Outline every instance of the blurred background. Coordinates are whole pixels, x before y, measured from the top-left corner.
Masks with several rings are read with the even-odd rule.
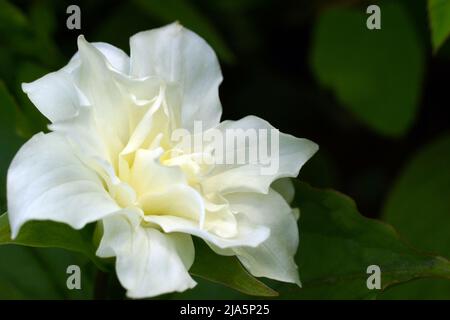
[[[363,1],[359,0],[278,1],[260,0],[216,0],[48,1],[44,0],[24,1],[0,0],[0,203],[2,212],[6,211],[5,190],[6,171],[13,156],[23,142],[38,131],[46,131],[47,120],[40,115],[20,89],[20,85],[64,66],[76,51],[76,37],[83,33],[89,42],[99,41],[111,43],[129,53],[129,37],[137,32],[161,26],[177,20],[206,39],[218,54],[224,77],[220,92],[223,108],[223,119],[237,119],[253,114],[268,120],[283,132],[310,139],[319,144],[320,150],[302,170],[300,178],[315,187],[333,188],[352,197],[364,215],[393,223],[404,239],[420,249],[450,257],[450,141],[449,108],[450,44],[431,35],[428,0]],[[0,246],[0,298],[84,298],[99,297],[103,292],[95,292],[92,277],[86,271],[83,291],[65,291],[66,274],[60,271],[68,261],[84,266],[94,274],[94,267],[83,258],[61,250]],[[450,281],[422,280],[387,290],[380,298],[450,298]],[[245,296],[219,286],[201,281],[196,290],[164,298],[245,298]],[[81,7],[81,30],[68,30],[66,9],[71,3]],[[381,7],[381,30],[368,30],[366,9],[372,3]],[[109,297],[120,297],[123,293],[115,281],[110,281]]]

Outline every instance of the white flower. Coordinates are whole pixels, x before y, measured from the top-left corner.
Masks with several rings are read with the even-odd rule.
[[[192,235],[203,239],[219,254],[236,255],[251,274],[299,284],[298,272],[293,257],[298,247],[298,233],[295,213],[283,196],[292,197],[292,186],[282,180],[272,185],[279,177],[296,177],[301,167],[318,148],[313,142],[281,133],[279,140],[279,169],[273,175],[260,175],[257,164],[235,165],[226,164],[206,165],[193,153],[189,153],[171,140],[171,132],[182,127],[192,132],[194,121],[201,121],[205,130],[214,128],[223,131],[232,128],[273,129],[266,121],[252,116],[235,122],[229,121],[219,123],[222,111],[217,89],[222,79],[217,57],[205,41],[176,23],[165,27],[135,34],[130,40],[131,52],[130,58],[118,48],[105,43],[88,43],[81,35],[78,39],[78,52],[65,67],[28,84],[23,84],[23,89],[38,109],[51,121],[49,134],[38,133],[19,150],[8,171],[8,207],[12,236],[16,237],[22,225],[29,220],[51,220],[66,223],[77,229],[95,221],[102,221],[103,235],[97,253],[101,257],[116,257],[117,274],[129,297],[140,298],[193,288],[195,284],[188,271],[195,258]]]

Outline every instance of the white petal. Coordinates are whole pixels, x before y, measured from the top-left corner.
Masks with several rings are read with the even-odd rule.
[[[143,194],[147,192],[161,192],[166,190],[173,185],[182,184],[187,184],[187,181],[182,171],[179,167],[170,167],[162,165],[159,160],[163,149],[158,148],[153,150],[145,150],[141,149],[136,152],[135,158],[131,174],[131,183],[139,194]]]
[[[131,99],[120,87],[114,79],[114,75],[115,71],[111,69],[109,64],[103,54],[91,44],[86,41],[82,35],[78,39],[79,54],[81,62],[77,79],[77,85],[89,101],[93,108],[97,125],[104,133],[105,137],[118,137],[122,144],[121,149],[127,143],[130,132],[128,115]]]
[[[101,42],[95,42],[91,43],[94,47],[100,51],[106,58],[111,67],[118,72],[127,75],[129,74],[130,64],[130,59],[126,53],[122,50],[114,46],[107,43]]]
[[[279,153],[272,155],[271,153],[269,159],[274,167],[273,172],[262,174],[262,168],[267,166],[264,166],[260,163],[251,163],[247,162],[241,165],[237,164],[216,165],[214,171],[202,183],[205,193],[215,193],[254,192],[267,193],[273,181],[285,177],[296,177],[304,163],[318,150],[318,146],[314,143],[306,139],[297,138],[291,135],[279,133]],[[268,136],[270,136],[270,130],[275,129],[266,121],[254,116],[249,116],[237,121],[224,121],[217,127],[226,137],[226,131],[240,129],[245,130],[249,129],[254,130],[266,130]],[[236,147],[237,143],[230,143],[226,142],[224,155],[231,153],[237,155]],[[272,147],[269,142],[268,151]],[[248,142],[245,147],[248,148]],[[241,148],[238,152],[242,152]]]
[[[111,258],[115,256],[117,248],[124,246],[132,240],[132,237],[135,230],[140,227],[142,212],[137,209],[130,208],[121,210],[101,221],[103,229],[103,233],[96,255],[102,258]]]
[[[115,170],[118,166],[118,158],[116,152],[120,147],[120,142],[112,137],[105,139],[102,135],[102,131],[97,128],[92,106],[81,106],[77,116],[64,121],[55,122],[48,127],[53,131],[62,134],[69,140],[75,152],[83,162],[87,166],[96,172],[103,180],[107,187],[110,194],[117,202],[122,207],[126,207],[131,204],[135,203],[136,197],[135,191],[124,181],[119,179]]]
[[[58,121],[49,125],[49,129],[55,132],[60,133],[68,138],[76,151],[87,163],[91,163],[93,159],[98,162],[103,162],[114,169],[118,168],[118,153],[123,148],[123,144],[116,135],[108,135],[108,131],[113,128],[107,126],[108,130],[104,130],[106,128],[98,126],[95,116],[95,111],[93,106],[88,105],[86,106],[82,105],[78,110],[77,115],[62,121]]]
[[[65,135],[77,149],[78,153],[86,156],[86,157],[102,159],[109,162],[113,162],[113,156],[108,147],[109,147],[102,138],[97,128],[92,106],[80,106],[76,116],[61,121],[57,121],[49,125],[49,129],[55,132]]]
[[[98,42],[91,43],[97,50],[101,52],[108,62],[109,66],[114,70],[123,74],[128,75],[130,67],[130,59],[126,53],[122,50],[114,46],[107,43]],[[66,72],[72,73],[79,68],[81,63],[80,58],[80,53],[78,52],[73,55],[73,56],[67,65],[63,68]]]
[[[24,223],[30,220],[51,220],[66,223],[77,229],[81,228],[88,223],[95,221],[119,209],[117,205],[111,198],[104,188],[97,174],[84,165],[73,151],[68,142],[63,136],[56,133],[43,134],[39,133],[27,142],[16,155],[8,171],[7,185],[8,189],[8,209],[13,237],[17,236],[20,228]]]
[[[42,114],[48,118],[52,122],[63,120],[72,117],[76,114],[80,104],[80,99],[72,78],[70,74],[60,70],[56,72],[50,73],[31,83],[22,83],[22,90],[27,94],[29,98]]]
[[[237,236],[239,231],[238,223],[236,218],[234,214],[230,209],[228,203],[225,205],[218,205],[204,200],[205,204],[206,212],[205,217],[205,221],[203,225],[204,229],[220,237],[227,238],[231,238]]]
[[[241,247],[232,249],[243,264],[254,276],[261,277],[265,277],[281,281],[300,284],[297,268],[294,260],[294,256],[297,250],[299,240],[297,222],[289,206],[286,202],[279,194],[271,189],[267,195],[252,193],[241,193],[231,194],[227,196],[231,206],[236,211],[244,213],[251,222],[260,223],[270,228],[270,235],[268,239],[256,248]]]
[[[76,153],[85,164],[99,175],[107,186],[110,194],[124,208],[135,201],[135,191],[123,181],[119,179],[115,170],[118,166],[118,159],[116,151],[120,149],[121,143],[113,137],[106,138],[97,126],[92,106],[80,106],[77,116],[66,120],[53,123],[49,127],[52,131],[62,134],[69,140]]]
[[[182,113],[182,127],[191,130],[195,120],[202,120],[204,128],[209,128],[218,124],[220,119],[222,110],[218,94],[218,88],[222,80],[222,76],[218,60],[213,50],[204,40],[194,33],[184,28],[179,23],[174,23],[167,26],[139,33],[130,38],[131,56],[131,66],[130,75],[138,77],[157,76],[168,82],[174,82],[179,84],[183,90]]]
[[[136,121],[136,125],[133,127],[133,131],[125,148],[121,151],[121,155],[125,156],[132,153],[140,148],[145,149],[150,149],[150,146],[157,142],[157,146],[163,145],[167,146],[170,135],[170,128],[172,124],[171,117],[165,112],[164,103],[164,90],[160,90],[162,91],[155,97],[153,103],[149,104],[146,112],[141,114],[140,119]]]
[[[194,249],[191,236],[183,234],[164,234],[152,227],[143,227],[135,220],[139,218],[135,213],[126,213],[108,217],[103,220],[104,235],[97,253],[100,257],[116,256],[116,271],[121,284],[126,288],[128,297],[135,298],[145,298],[175,291],[181,292],[194,287],[196,284],[187,271],[193,263],[194,257]]]
[[[169,215],[186,218],[197,222],[199,226],[203,226],[205,211],[203,200],[200,194],[190,186],[178,184],[175,184],[164,190],[159,192],[149,192],[143,195],[139,200],[139,205],[146,215]]]
[[[175,232],[186,233],[197,236],[215,245],[220,248],[228,248],[238,246],[245,246],[256,247],[268,238],[270,233],[270,230],[258,223],[249,223],[241,214],[236,216],[238,231],[234,237],[222,237],[201,228],[197,222],[189,219],[173,216],[144,216],[145,221],[153,223],[160,226],[167,233]]]
[[[22,83],[22,89],[41,113],[45,116],[52,122],[65,120],[74,116],[83,100],[83,98],[75,84],[74,73],[80,67],[80,58],[79,53],[76,53],[69,63],[63,68],[55,72],[50,73],[30,83]],[[109,44],[108,43],[92,43],[106,58],[114,69],[122,73],[128,74],[130,61],[129,57],[121,50]]]

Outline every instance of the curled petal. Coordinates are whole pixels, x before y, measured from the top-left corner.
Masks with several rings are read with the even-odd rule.
[[[125,145],[129,137],[130,132],[128,116],[128,112],[131,100],[128,96],[120,87],[114,79],[114,72],[105,56],[94,46],[85,40],[83,36],[79,36],[78,41],[79,55],[81,63],[78,73],[77,80],[77,85],[86,97],[93,109],[98,127],[103,131],[105,138],[110,137],[116,137],[120,140],[122,145]]]
[[[51,220],[66,223],[77,229],[81,228],[88,223],[98,220],[120,209],[105,190],[99,177],[82,162],[76,155],[65,137],[56,133],[43,134],[39,133],[27,142],[16,155],[8,171],[7,184],[9,217],[12,230],[12,236],[16,237],[21,226],[26,222],[32,220]]]
[[[162,165],[159,161],[162,151],[159,147],[153,150],[142,150],[137,151],[132,169],[131,182],[137,192],[141,194],[162,192],[169,189],[174,185],[179,185],[186,184],[186,178],[179,167],[170,167]]]
[[[223,237],[199,227],[198,222],[185,218],[173,216],[144,216],[145,221],[153,223],[161,227],[163,231],[168,233],[177,232],[190,234],[201,238],[206,241],[211,243],[218,247],[223,249],[238,246],[243,246],[256,247],[268,238],[270,233],[269,229],[260,224],[252,224],[241,215],[237,215],[236,218],[238,230],[236,234],[232,237]]]
[[[274,154],[270,154],[265,160],[275,167],[266,174],[262,171],[265,166],[262,162],[253,163],[247,162],[241,165],[237,164],[228,164],[216,165],[213,172],[206,178],[202,182],[205,193],[218,193],[251,192],[268,193],[271,183],[279,178],[288,177],[296,177],[304,163],[318,150],[318,146],[314,143],[306,139],[297,138],[287,134],[279,133],[279,151]],[[267,132],[275,129],[266,121],[254,116],[249,116],[237,121],[224,121],[216,128],[222,132],[225,138],[227,130],[236,130],[240,129],[245,130],[263,130]],[[244,150],[237,150],[237,143],[230,143],[226,142],[224,153],[224,159],[226,159],[228,153],[235,155]],[[245,154],[250,153],[248,142],[245,147]],[[220,163],[221,159],[215,163]]]
[[[79,69],[81,63],[80,58],[80,54],[76,53],[68,64],[63,68],[55,72],[50,73],[30,83],[23,83],[22,88],[39,111],[52,122],[62,121],[75,116],[80,105],[86,103],[85,98],[79,89],[76,85],[76,73]],[[113,69],[125,74],[129,74],[130,59],[123,51],[109,44],[100,42],[92,44],[107,60]]]
[[[76,88],[71,75],[63,70],[60,70],[56,72],[50,73],[31,83],[22,83],[22,90],[27,94],[29,98],[42,114],[52,122],[59,121],[75,116],[80,105],[80,97],[77,92]]]
[[[197,222],[199,226],[203,226],[205,212],[203,200],[200,194],[194,189],[185,185],[175,184],[163,191],[147,193],[140,198],[140,206],[146,215],[171,215],[188,219]]]
[[[283,198],[277,192],[270,190],[268,194],[244,193],[240,193],[228,195],[227,197],[233,210],[243,213],[251,222],[260,223],[270,228],[270,234],[269,238],[256,248],[243,247],[233,248],[233,250],[243,264],[254,276],[261,277],[265,277],[281,281],[295,283],[300,285],[297,267],[294,260],[294,256],[297,250],[299,240],[297,222],[292,210]]]
[[[169,83],[177,83],[183,88],[181,114],[182,127],[189,130],[193,128],[195,120],[202,120],[205,128],[215,127],[219,122],[222,109],[218,94],[218,88],[222,80],[222,76],[218,60],[213,50],[204,40],[194,33],[186,29],[176,22],[164,27],[138,33],[130,38],[131,56],[131,75],[140,78],[151,76],[157,76]]]
[[[175,291],[181,292],[194,287],[196,284],[187,271],[193,263],[194,257],[194,247],[190,235],[176,233],[170,234],[165,234],[153,228],[143,228],[138,225],[139,217],[135,212],[125,211],[123,213],[111,216],[103,220],[104,235],[97,253],[101,257],[116,256],[116,268],[118,277],[123,286],[127,289],[127,295],[132,298],[145,298]]]

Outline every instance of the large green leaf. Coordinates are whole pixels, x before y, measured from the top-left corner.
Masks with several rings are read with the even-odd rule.
[[[7,214],[5,213],[0,218],[0,245],[7,244],[14,244],[35,247],[42,247],[47,248],[51,247],[64,249],[80,253],[88,257],[100,268],[105,270],[105,264],[95,254],[95,248],[87,231],[83,231],[75,230],[65,224],[49,221],[32,221],[28,222],[22,227],[20,232],[16,239],[11,239],[11,232]]]
[[[252,276],[247,272],[235,257],[217,255],[208,247],[202,242],[198,241],[195,246],[196,252],[195,262],[190,271],[192,275],[200,277],[213,282],[222,284],[246,294],[256,296],[276,296],[279,294],[267,286],[263,283]]]
[[[415,246],[425,251],[432,252],[450,258],[450,172],[449,168],[450,160],[450,135],[446,135],[426,147],[413,157],[398,178],[384,208],[384,218],[398,229],[400,233]],[[450,299],[450,282],[444,282],[429,280],[421,280],[402,287],[395,288],[391,291],[386,292],[386,298],[443,298]]]
[[[0,247],[0,287],[0,299],[87,299],[92,298],[93,292],[92,269],[88,259],[82,256],[61,249],[37,248],[32,248],[21,246],[5,245]],[[67,268],[71,265],[76,265],[80,267],[81,273],[80,290],[69,290],[66,285],[67,277],[68,279]]]
[[[446,0],[428,0],[428,5],[429,17],[431,28],[432,42],[434,50],[437,51],[443,44],[447,39],[450,34],[450,1]]]
[[[358,211],[354,202],[349,198],[335,191],[315,189],[303,183],[296,183],[296,193],[295,204],[299,206],[301,211],[300,222],[301,241],[297,259],[303,286],[300,290],[293,286],[278,286],[281,298],[334,299],[349,299],[372,298],[376,297],[380,290],[369,290],[365,284],[369,275],[366,272],[368,265],[378,265],[381,269],[381,285],[383,290],[395,284],[403,283],[416,278],[427,277],[444,277],[450,279],[450,262],[444,258],[420,253],[402,242],[392,227],[382,222],[363,217]]]
[[[372,129],[383,135],[397,137],[403,135],[412,125],[416,115],[416,111],[421,92],[421,87],[424,64],[424,51],[414,25],[404,7],[394,1],[386,1],[378,3],[381,8],[381,30],[369,30],[366,26],[367,15],[361,10],[353,10],[349,8],[337,8],[329,9],[320,16],[315,29],[312,48],[311,62],[313,71],[320,84],[332,90],[341,104],[348,109],[358,119]]]

